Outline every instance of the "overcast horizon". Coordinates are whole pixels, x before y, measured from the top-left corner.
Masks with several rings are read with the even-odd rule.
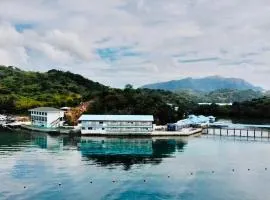
[[[270,24],[268,20],[270,16],[270,2],[266,0],[222,0],[218,1],[204,0],[137,0],[102,0],[98,1],[84,0],[1,0],[0,5],[0,64],[17,66],[24,70],[47,71],[53,68],[80,74],[90,79],[110,86],[123,88],[125,84],[131,84],[137,87],[150,83],[169,81],[192,77],[196,78],[217,75],[225,77],[241,78],[255,85],[270,90],[270,83],[268,79],[270,72]]]

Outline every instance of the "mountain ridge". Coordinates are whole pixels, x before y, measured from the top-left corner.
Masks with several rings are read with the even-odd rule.
[[[221,89],[229,89],[246,90],[263,91],[263,88],[254,85],[250,83],[243,79],[237,78],[227,78],[220,76],[209,76],[201,78],[196,78],[188,77],[183,79],[160,82],[149,84],[144,85],[140,88],[157,89],[168,90],[170,91],[189,90],[206,92],[210,92]]]

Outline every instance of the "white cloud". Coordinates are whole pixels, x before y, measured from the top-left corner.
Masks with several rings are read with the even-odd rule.
[[[267,80],[270,74],[269,65],[270,40],[269,36],[270,28],[268,21],[270,14],[270,3],[265,0],[241,0],[237,1],[229,0],[222,0],[214,2],[209,0],[172,0],[168,1],[162,0],[141,0],[137,1],[129,0],[102,0],[98,1],[80,0],[75,1],[67,0],[0,0],[0,64],[16,65],[26,69],[47,70],[54,66],[82,74],[87,77],[110,85],[122,87],[127,83],[131,83],[137,86],[152,82],[181,78],[188,76],[202,76],[219,74],[225,76],[241,77],[270,89],[270,85]]]

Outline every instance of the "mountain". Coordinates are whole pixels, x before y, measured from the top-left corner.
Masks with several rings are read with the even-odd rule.
[[[189,90],[207,92],[223,89],[245,90],[263,91],[263,89],[255,86],[242,79],[234,78],[226,78],[219,76],[209,76],[209,77],[194,79],[196,78],[187,78],[179,80],[175,80],[166,82],[161,82],[152,84],[148,84],[141,87],[143,88],[156,89],[168,90],[170,91]]]

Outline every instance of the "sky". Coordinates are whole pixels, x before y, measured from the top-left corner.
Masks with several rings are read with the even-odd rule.
[[[0,0],[0,64],[17,66],[24,70],[45,71],[53,68],[80,74],[88,78],[113,87],[123,87],[128,83],[137,87],[149,83],[192,77],[200,77],[216,75],[227,77],[243,78],[256,85],[270,89],[270,23],[270,0],[128,0]]]

